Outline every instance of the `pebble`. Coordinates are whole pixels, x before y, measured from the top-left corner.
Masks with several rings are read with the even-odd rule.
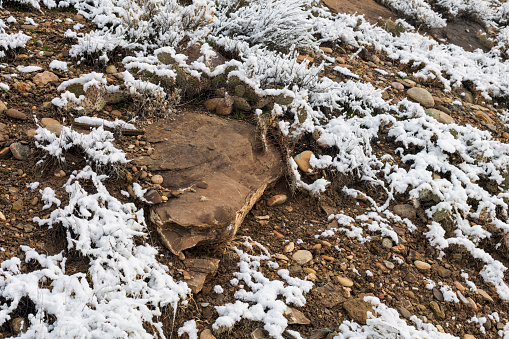
[[[481,289],[478,288],[476,291],[476,294],[480,295],[486,300],[490,302],[494,302],[494,301],[490,295],[485,291]]]
[[[299,250],[295,252],[292,257],[295,262],[300,265],[303,265],[309,262],[313,259],[313,256],[311,252],[306,250]]]
[[[438,288],[434,287],[432,290],[433,295],[438,301],[443,302],[444,300],[443,294],[442,293]]]
[[[19,200],[14,201],[12,205],[12,211],[16,212],[20,211],[23,207],[23,202],[20,198]]]
[[[470,334],[465,334],[463,337],[463,339],[475,339],[475,336]]]
[[[4,213],[0,211],[0,221],[5,222],[6,220],[6,218],[4,214],[2,214]]]
[[[13,108],[6,110],[5,113],[8,117],[19,120],[26,120],[27,118],[26,114],[23,113],[16,109],[11,109]]]
[[[316,275],[317,274],[311,273],[310,272],[307,276],[307,279],[311,281],[316,281],[318,279]]]
[[[251,332],[250,337],[252,339],[265,339],[268,337],[266,337],[264,332],[262,328],[258,328]]]
[[[151,182],[155,184],[162,184],[163,182],[163,177],[160,175],[155,175],[151,177]]]
[[[332,48],[326,47],[320,47],[320,49],[324,52],[329,54],[333,53],[333,52]]]
[[[434,105],[434,100],[432,96],[426,89],[417,87],[414,87],[407,90],[407,94],[410,98],[419,103],[423,106],[428,108],[429,107],[433,107]]]
[[[276,195],[267,200],[267,203],[266,203],[268,207],[278,206],[284,204],[287,200],[287,196],[284,194],[279,194],[277,195]]]
[[[289,243],[285,246],[283,251],[284,253],[288,253],[293,252],[293,251],[295,247],[295,246],[294,242],[291,242]]]
[[[310,164],[310,159],[313,154],[313,152],[309,151],[305,151],[294,157],[294,159],[298,166],[302,171],[306,173],[310,173],[312,169],[311,165]]]
[[[375,262],[375,267],[376,267],[383,272],[384,272],[384,273],[389,271],[388,267],[385,265],[379,262],[377,262],[376,264]]]
[[[322,244],[320,243],[313,245],[312,248],[314,250],[320,250],[322,248]]]
[[[338,283],[345,287],[349,287],[353,286],[353,281],[346,277],[338,276],[334,278]]]
[[[110,65],[106,67],[106,73],[108,74],[112,74],[117,73],[117,70],[115,66],[114,65]]]
[[[121,117],[122,114],[121,111],[117,110],[112,110],[110,114],[115,117]]]
[[[282,254],[276,254],[275,253],[274,258],[278,260],[290,261],[290,259],[286,256]]]
[[[486,124],[492,125],[493,124],[494,124],[493,120],[485,113],[481,111],[477,111],[474,113],[477,118]]]
[[[387,238],[383,238],[382,242],[382,246],[387,249],[389,249],[393,247],[393,243],[391,239]]]
[[[36,85],[40,86],[44,86],[50,83],[54,82],[58,82],[59,80],[58,76],[53,73],[48,71],[44,71],[44,72],[36,74],[33,79],[33,81]]]
[[[47,126],[46,125],[46,129],[57,136],[58,137],[60,136],[62,129],[62,125],[58,124],[51,124]]]
[[[431,309],[432,309],[436,316],[442,319],[446,318],[445,317],[445,315],[436,301],[431,301],[430,304]]]
[[[410,311],[409,311],[404,307],[398,307],[398,310],[401,315],[402,316],[407,319],[409,319],[412,315]]]
[[[49,125],[56,124],[60,124],[59,121],[56,120],[51,118],[42,118],[41,120],[41,124],[45,127],[47,127]]]
[[[420,270],[425,271],[430,270],[431,266],[431,265],[425,262],[419,260],[415,260],[417,261],[414,261],[414,265]]]
[[[455,123],[455,120],[450,116],[446,113],[436,109],[431,108],[425,110],[425,113],[430,116],[434,118],[439,122],[443,124],[451,124]]]
[[[306,268],[303,268],[304,273],[309,274],[313,273],[314,274],[318,273],[313,269],[308,267],[304,267]]]
[[[279,232],[275,230],[273,230],[273,234],[278,238],[284,238],[284,235]]]
[[[393,263],[389,261],[384,261],[385,266],[389,269],[391,270],[394,269],[395,266],[394,263]]]
[[[463,292],[464,291],[467,289],[459,282],[458,281],[454,281],[454,283],[457,289]]]
[[[393,209],[394,213],[398,215],[403,218],[414,219],[416,216],[416,210],[412,205],[408,204],[397,204],[399,205],[395,205]]]
[[[10,145],[10,150],[15,158],[22,161],[27,160],[29,155],[30,155],[30,147],[21,143],[17,142]]]
[[[325,240],[323,240],[320,242],[323,246],[330,247],[333,245],[331,243]]]
[[[441,276],[439,277],[445,278],[449,278],[452,274],[453,273],[449,270],[445,268],[440,266],[437,271],[437,273]]]
[[[38,204],[39,200],[39,199],[38,197],[34,197],[31,202],[31,205],[34,206]]]
[[[0,101],[0,113],[4,113],[7,109],[7,108],[6,104],[2,101]]]
[[[204,329],[200,334],[200,339],[214,339],[216,338],[212,333],[210,329]]]
[[[161,196],[158,192],[157,190],[151,189],[145,193],[144,198],[148,201],[154,204],[158,204],[162,202],[163,201]]]
[[[322,255],[322,257],[323,259],[331,262],[335,260],[335,258],[327,255]]]
[[[404,90],[404,85],[399,82],[395,82],[397,81],[393,82],[392,81],[391,85],[393,88],[399,91]]]

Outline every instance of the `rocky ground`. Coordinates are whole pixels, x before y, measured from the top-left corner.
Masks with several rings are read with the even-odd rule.
[[[289,269],[292,275],[314,281],[315,287],[307,296],[305,306],[293,311],[294,324],[289,326],[310,338],[329,338],[344,320],[353,319],[361,324],[366,321],[366,305],[361,299],[363,295],[372,294],[407,318],[414,315],[448,333],[462,337],[497,337],[497,333],[509,320],[508,304],[499,298],[493,286],[484,283],[477,273],[483,265],[460,250],[448,249],[443,261],[437,261],[435,251],[424,237],[426,219],[422,212],[411,205],[404,198],[391,208],[397,214],[410,219],[419,229],[410,233],[404,225],[395,225],[400,241],[399,245],[371,231],[371,242],[362,243],[340,232],[328,238],[314,236],[337,225],[337,221],[329,221],[328,215],[341,211],[350,216],[360,215],[371,209],[365,198],[351,199],[332,189],[317,198],[291,190],[284,176],[261,197],[246,217],[233,241],[219,246],[202,246],[184,251],[186,260],[182,261],[163,246],[153,224],[149,224],[151,235],[148,241],[162,250],[161,262],[170,266],[175,279],[189,281],[193,279],[191,258],[220,259],[216,270],[215,261],[209,261],[211,274],[186,306],[179,306],[175,320],[169,314],[165,320],[166,330],[174,335],[185,320],[195,319],[202,333],[199,338],[213,338],[207,331],[217,317],[216,306],[235,301],[233,288],[229,282],[237,270],[238,257],[232,247],[241,245],[243,236],[248,236],[265,246],[274,255],[280,267]],[[64,235],[60,231],[39,228],[31,221],[34,216],[44,217],[50,213],[39,200],[40,194],[27,189],[27,185],[37,180],[41,187],[52,186],[64,205],[67,198],[62,186],[71,171],[84,167],[81,155],[70,152],[66,163],[44,161],[40,164],[42,153],[36,150],[33,137],[39,124],[59,130],[59,125],[72,125],[72,119],[49,102],[58,95],[57,86],[63,81],[93,71],[108,73],[108,84],[117,84],[122,65],[114,61],[107,65],[90,63],[78,65],[68,54],[71,43],[62,36],[66,29],[80,22],[85,30],[91,27],[81,16],[69,11],[50,11],[43,9],[41,13],[21,7],[7,7],[0,10],[0,18],[6,21],[12,15],[18,22],[9,24],[33,36],[25,48],[4,59],[0,69],[0,80],[10,86],[10,92],[0,92],[0,133],[2,137],[0,155],[0,248],[0,262],[14,256],[23,256],[20,245],[29,245],[42,253],[53,254],[65,249]],[[476,94],[464,88],[445,93],[436,83],[425,83],[388,75],[406,69],[382,54],[368,49],[352,59],[355,50],[347,46],[336,47],[322,46],[326,54],[335,57],[337,66],[363,76],[363,80],[379,88],[388,88],[383,98],[398,101],[408,97],[429,108],[428,113],[441,122],[467,124],[490,130],[500,141],[509,142],[509,136],[494,107],[482,104]],[[121,201],[130,201],[120,193],[134,182],[158,192],[161,202],[173,198],[176,192],[163,188],[153,168],[133,164],[112,175],[107,183],[109,191]],[[158,119],[146,115],[135,123],[142,134],[118,136],[115,143],[133,159],[152,153],[155,145],[146,139],[150,127]],[[266,336],[259,323],[243,320],[230,332],[213,334],[217,338],[262,338]],[[109,120],[131,118],[132,107],[127,103],[107,105],[97,116]],[[459,303],[447,302],[438,288],[427,289],[424,278],[450,285],[460,299]],[[208,114],[201,99],[174,108],[174,114],[183,114],[188,111]],[[0,338],[18,334],[17,321],[27,315],[25,310],[20,308],[17,320],[0,327]],[[390,140],[380,140],[376,146],[380,154],[390,154],[399,159]],[[66,270],[71,273],[83,270],[83,258],[70,255]],[[497,311],[501,319],[490,319],[483,325],[485,333],[480,330],[479,324],[469,321],[473,316],[484,317]],[[69,62],[69,71],[61,72],[48,68],[53,59]],[[340,82],[349,77],[328,67],[323,74]],[[509,266],[504,246],[498,251],[493,251],[495,258]],[[41,66],[40,72],[20,73],[17,66]],[[250,114],[223,117],[223,119],[239,119],[248,125],[251,121]],[[461,273],[466,273],[477,288],[474,293],[467,284]],[[303,140],[300,151],[314,151],[312,143]],[[39,26],[24,24],[26,16],[32,17]],[[277,277],[276,272],[265,268],[263,272],[267,277]],[[215,293],[214,285],[222,285],[224,293]],[[138,205],[148,211],[150,207],[137,200]],[[74,125],[77,130],[86,131],[86,126]],[[450,105],[455,100],[462,101],[462,106]],[[312,56],[306,56],[312,62],[319,62]],[[379,193],[379,203],[386,197]]]

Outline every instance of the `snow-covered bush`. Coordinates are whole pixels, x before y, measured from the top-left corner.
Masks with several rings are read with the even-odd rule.
[[[97,174],[89,167],[85,167],[81,172],[72,174],[64,187],[69,195],[69,205],[54,210],[48,219],[33,218],[40,226],[63,227],[66,231],[68,248],[89,259],[89,267],[87,273],[66,274],[63,253],[52,256],[43,255],[23,245],[26,263],[36,261],[41,267],[29,273],[21,273],[21,261],[17,258],[6,260],[0,265],[0,297],[2,301],[0,308],[0,326],[9,320],[24,298],[28,298],[34,305],[33,313],[28,315],[27,331],[21,334],[19,338],[50,337],[131,337],[142,338],[165,337],[160,317],[164,307],[171,307],[175,311],[180,300],[185,298],[189,290],[185,283],[176,283],[169,274],[166,266],[159,264],[156,258],[157,250],[149,245],[135,245],[134,237],[145,237],[146,226],[142,210],[137,210],[133,203],[123,204],[108,193],[103,183],[107,176]],[[90,181],[98,192],[90,194],[79,182]],[[53,197],[47,193],[43,198]]]
[[[378,0],[379,2],[388,7],[401,14],[414,20],[418,23],[422,23],[431,28],[441,28],[446,26],[446,20],[442,18],[440,14],[435,12],[428,3],[424,0],[412,0],[408,1],[390,0]]]
[[[246,41],[250,46],[259,45],[271,50],[288,51],[292,46],[303,47],[318,47],[313,36],[313,24],[311,8],[318,4],[317,0],[284,0],[280,1],[272,0],[250,1],[228,1],[220,0],[218,4],[217,14],[214,20],[213,36],[227,36],[237,41]],[[239,6],[239,2],[245,5]],[[235,11],[231,10],[236,7]]]

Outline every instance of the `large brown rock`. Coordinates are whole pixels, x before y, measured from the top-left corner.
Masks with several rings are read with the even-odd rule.
[[[268,185],[276,181],[280,176],[283,168],[281,158],[275,147],[269,147],[268,152],[260,152],[255,127],[244,122],[224,119],[199,113],[187,112],[170,121],[162,121],[147,128],[146,139],[155,146],[152,155],[138,158],[135,163],[140,166],[147,165],[152,172],[157,172],[164,178],[162,186],[172,190],[185,189],[205,181],[209,186],[195,193],[187,190],[177,198],[172,199],[153,208],[150,213],[150,218],[155,224],[165,246],[177,255],[182,256],[182,250],[201,244],[229,241],[236,233],[245,216],[263,193]]]
[[[373,309],[372,304],[364,301],[363,297],[370,294],[362,295],[361,296],[357,298],[351,299],[343,303],[343,307],[347,312],[350,318],[351,318],[355,321],[360,324],[366,324],[367,316],[367,312],[371,312],[372,315],[376,315]]]
[[[187,284],[194,294],[198,293],[202,290],[203,286],[208,279],[209,281],[211,277],[216,274],[220,260],[212,258],[202,258],[200,259],[187,259],[184,263],[191,277],[190,279],[186,281]]]

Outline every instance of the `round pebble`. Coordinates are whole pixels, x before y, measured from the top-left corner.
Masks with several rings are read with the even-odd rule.
[[[163,177],[160,175],[153,175],[151,179],[152,183],[157,184],[162,184],[163,182]]]

